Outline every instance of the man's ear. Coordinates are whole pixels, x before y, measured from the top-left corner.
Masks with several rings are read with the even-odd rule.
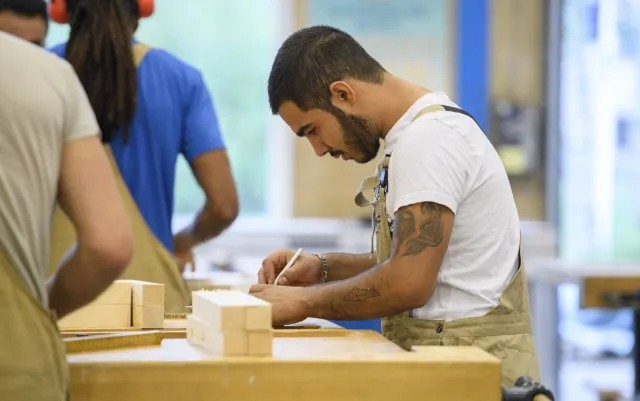
[[[343,81],[336,81],[330,85],[331,99],[333,104],[337,106],[339,105],[354,104],[356,97],[355,92],[350,85]]]

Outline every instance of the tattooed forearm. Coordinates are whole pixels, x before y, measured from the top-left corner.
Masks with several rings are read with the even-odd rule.
[[[370,254],[359,255],[353,254],[325,254],[328,272],[327,282],[339,281],[353,277],[376,265],[376,257]]]
[[[345,296],[344,301],[347,302],[357,302],[372,298],[379,297],[381,294],[375,288],[363,289],[355,287]]]
[[[444,227],[442,217],[444,206],[434,203],[427,202],[420,204],[419,214],[409,209],[399,210],[397,214],[394,229],[396,233],[394,237],[393,252],[394,255],[408,256],[414,256],[419,254],[426,248],[439,246],[443,239]],[[416,221],[420,223],[416,226]]]

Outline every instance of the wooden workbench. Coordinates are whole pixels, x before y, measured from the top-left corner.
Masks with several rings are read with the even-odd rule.
[[[110,334],[134,331],[158,330],[156,329],[138,329],[131,326],[126,328],[102,328],[80,329],[65,329],[61,331],[62,337],[66,338],[84,335]],[[166,319],[164,322],[164,338],[168,339],[173,338],[186,338],[186,320],[182,319]],[[301,322],[284,327],[281,329],[343,329],[342,327],[323,319],[308,318]]]
[[[174,401],[178,399],[192,401],[296,401],[357,400],[376,401],[434,399],[453,401],[496,401],[500,399],[500,360],[474,347],[424,347],[415,352],[406,352],[375,332],[326,329],[306,330],[275,330],[272,357],[255,358],[251,357],[224,358],[211,355],[208,351],[191,345],[184,339],[164,339],[161,346],[115,351],[108,351],[68,356],[71,381],[71,399],[86,401]]]

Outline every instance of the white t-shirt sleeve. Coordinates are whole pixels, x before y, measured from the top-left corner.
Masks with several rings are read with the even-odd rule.
[[[401,136],[393,151],[389,168],[389,182],[390,192],[393,197],[393,213],[395,214],[399,208],[417,203],[432,202],[444,205],[456,213],[464,192],[469,175],[469,168],[472,156],[471,151],[466,139],[460,134],[438,119],[423,119],[412,123]]]
[[[64,143],[87,137],[99,135],[100,129],[97,120],[86,93],[72,66],[62,59],[63,63],[61,68],[62,80],[66,84],[64,88],[63,97],[65,106],[64,125]]]

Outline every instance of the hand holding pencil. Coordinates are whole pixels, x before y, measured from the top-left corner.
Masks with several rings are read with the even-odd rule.
[[[275,252],[263,260],[262,266],[258,274],[258,280],[259,284],[271,284],[293,286],[310,286],[318,283],[321,277],[322,267],[320,260],[317,256],[313,255],[304,254],[302,248],[296,251],[288,250],[282,250]]]

